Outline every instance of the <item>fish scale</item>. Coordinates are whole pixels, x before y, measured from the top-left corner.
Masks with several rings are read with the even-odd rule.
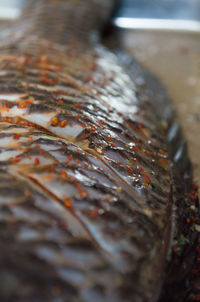
[[[104,20],[111,2],[86,0],[84,7],[80,1],[52,1],[39,0],[30,2],[23,12],[22,19],[11,32],[4,34],[0,52],[0,110],[0,187],[1,226],[0,237],[1,265],[0,278],[0,295],[2,301],[105,301],[109,302],[134,301],[157,301],[162,286],[164,270],[167,254],[170,248],[170,238],[172,231],[172,223],[171,218],[174,200],[172,189],[173,172],[167,144],[167,130],[170,123],[168,116],[171,111],[166,94],[142,72],[131,62],[127,69],[126,55],[112,53],[90,37],[91,28],[99,28],[98,22],[91,15],[91,11],[100,20]],[[77,9],[78,17],[71,23],[72,19],[69,15]]]

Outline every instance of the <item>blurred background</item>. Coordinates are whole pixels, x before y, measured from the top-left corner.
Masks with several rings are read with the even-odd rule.
[[[152,71],[164,84],[167,88],[175,106],[177,111],[179,120],[188,142],[190,156],[194,165],[195,179],[200,186],[200,158],[199,154],[200,146],[200,0],[116,0],[117,10],[112,22],[115,28],[120,34],[122,46],[128,51],[139,61],[146,67]],[[19,16],[21,7],[24,2],[29,0],[0,0],[0,30],[9,27],[15,19]]]
[[[200,186],[200,83],[200,0],[125,0],[119,2],[118,10],[113,23],[120,33],[120,35],[123,47],[135,57],[139,61],[159,78],[167,88],[177,112],[179,120],[188,143],[190,157],[193,163],[195,180]]]

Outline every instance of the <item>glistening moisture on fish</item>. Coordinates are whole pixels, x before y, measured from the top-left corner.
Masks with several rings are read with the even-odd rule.
[[[89,302],[100,301],[109,302],[178,301],[183,298],[195,258],[196,231],[185,220],[192,205],[197,207],[197,188],[192,184],[191,167],[171,103],[165,90],[153,76],[122,50],[110,50],[100,43],[100,33],[112,10],[113,2],[106,0],[31,0],[26,3],[19,20],[8,29],[0,33],[0,217],[0,301],[46,301]]]

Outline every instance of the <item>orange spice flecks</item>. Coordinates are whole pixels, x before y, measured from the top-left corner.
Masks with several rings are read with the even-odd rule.
[[[189,223],[191,222],[191,220],[188,216],[188,218],[186,218],[186,222]]]
[[[117,193],[121,193],[122,192],[122,188],[120,187],[119,186],[116,190]]]
[[[133,147],[133,150],[136,152],[138,152],[139,148],[138,150],[138,147]]]
[[[132,173],[134,170],[132,168],[128,167],[127,168],[130,173]]]
[[[49,58],[48,60],[47,56],[43,55],[40,57],[40,62],[45,64],[49,63]]]
[[[102,154],[103,154],[103,152],[100,148],[96,148],[97,153]]]
[[[84,191],[81,186],[77,181],[75,184],[75,185],[78,192],[80,196],[80,197],[84,198],[88,197],[88,192]]]
[[[131,158],[132,161],[135,162],[138,160],[135,158]]]
[[[66,199],[65,197],[64,204],[68,209],[72,209],[74,207],[72,205],[69,197],[67,197]]]
[[[19,140],[20,137],[17,135],[13,135],[13,139],[15,140]]]
[[[81,104],[80,103],[76,103],[75,105],[74,103],[74,107],[79,108],[81,107]]]
[[[85,134],[85,132],[82,136],[82,139],[85,139],[89,137],[89,134]]]
[[[64,120],[60,122],[59,126],[62,128],[64,128],[67,124],[67,122],[68,121]]]
[[[99,124],[105,125],[105,122],[102,120],[98,121],[101,123]]]
[[[90,212],[90,216],[93,217],[97,217],[99,214],[98,210],[91,210]]]
[[[49,174],[47,176],[46,174],[43,178],[42,176],[42,181],[49,182],[51,182],[53,180],[53,176]]]
[[[35,157],[34,164],[35,165],[39,165],[40,163],[40,161],[38,157],[36,159]]]
[[[148,181],[146,182],[151,182],[151,180],[148,175],[144,172],[143,174],[144,178]]]
[[[58,118],[57,117],[53,117],[51,120],[51,125],[54,127],[58,126],[59,122]]]
[[[72,160],[72,156],[67,156],[67,159],[65,163],[67,164]]]
[[[53,84],[53,81],[47,77],[45,76],[41,76],[41,80],[43,83],[52,84]]]

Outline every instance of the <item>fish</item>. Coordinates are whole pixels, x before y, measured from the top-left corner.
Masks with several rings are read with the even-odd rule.
[[[177,237],[184,236],[181,247],[190,239],[190,246],[192,251],[197,238],[190,225],[185,226],[186,210],[191,207],[191,196],[196,203],[197,193],[192,191],[191,166],[179,127],[174,118],[173,108],[165,91],[155,78],[123,51],[112,51],[101,44],[100,33],[112,10],[113,2],[106,0],[34,0],[25,5],[19,20],[8,30],[1,32],[0,49],[0,301],[9,301],[124,302],[150,302],[158,301],[166,289],[168,259],[171,265],[180,260],[180,245],[173,248]],[[184,265],[191,270],[192,264]]]

